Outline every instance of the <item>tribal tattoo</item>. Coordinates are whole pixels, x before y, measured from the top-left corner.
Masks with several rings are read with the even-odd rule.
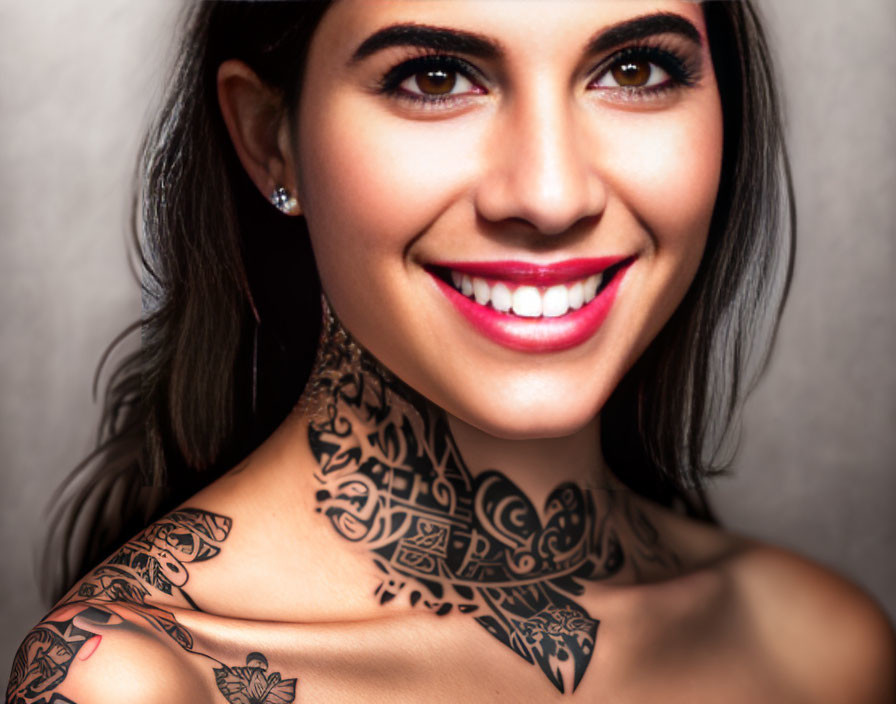
[[[267,674],[268,664],[267,659],[261,653],[253,652],[246,657],[246,666],[230,667],[225,665],[214,670],[217,687],[231,704],[287,704],[295,699],[296,679],[283,680],[279,673]]]
[[[367,548],[383,578],[375,593],[383,605],[407,588],[409,600],[443,615],[455,609],[472,615],[487,631],[529,663],[538,665],[560,693],[576,690],[594,652],[598,623],[574,598],[585,593],[580,580],[603,580],[619,573],[626,565],[637,577],[644,561],[675,569],[679,560],[660,543],[658,534],[626,492],[609,493],[610,509],[598,517],[593,492],[570,482],[557,486],[545,502],[543,522],[536,508],[514,482],[495,470],[473,477],[460,456],[443,413],[395,377],[354,341],[325,305],[321,346],[309,389],[300,405],[310,416],[308,438],[318,466],[317,511],[328,518],[340,536]],[[624,532],[636,546],[625,553],[621,537]]]
[[[278,672],[267,674],[268,662],[261,653],[249,653],[245,666],[229,666],[208,654],[194,650],[191,633],[176,621],[174,614],[149,601],[180,596],[192,610],[201,610],[183,588],[188,580],[187,564],[211,559],[218,554],[231,529],[231,518],[198,509],[186,508],[172,512],[127,543],[79,584],[77,590],[58,605],[51,614],[28,634],[15,656],[7,692],[7,704],[76,704],[69,699],[54,691],[65,679],[75,659],[86,660],[99,644],[102,636],[90,630],[90,623],[105,625],[122,619],[119,613],[102,605],[120,605],[154,629],[165,634],[184,650],[210,659],[218,665],[214,670],[216,685],[226,701],[235,704],[286,704],[294,700],[296,679],[283,680]]]

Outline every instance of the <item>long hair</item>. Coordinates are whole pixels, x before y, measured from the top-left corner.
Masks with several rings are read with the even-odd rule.
[[[117,545],[241,461],[283,421],[301,394],[314,360],[320,325],[320,286],[303,218],[283,217],[258,193],[237,159],[217,104],[216,73],[221,62],[233,58],[246,62],[281,98],[286,115],[295,119],[310,39],[329,2],[225,1],[190,4],[184,16],[185,32],[164,105],[142,144],[134,203],[134,235],[143,263],[144,317],[132,329],[141,331],[141,348],[123,360],[109,376],[96,449],[75,468],[53,498],[54,519],[44,552],[43,587],[54,601]],[[704,1],[703,5],[725,121],[722,176],[705,253],[693,284],[669,322],[626,376],[601,412],[601,436],[606,459],[622,481],[646,497],[711,521],[703,490],[705,478],[721,470],[718,448],[735,426],[737,407],[756,370],[764,367],[790,281],[795,229],[791,183],[770,56],[759,19],[748,1]]]

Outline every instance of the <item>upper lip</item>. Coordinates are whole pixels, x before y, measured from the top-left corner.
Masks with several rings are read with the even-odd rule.
[[[589,277],[631,258],[627,256],[608,256],[602,257],[569,259],[548,264],[541,264],[515,260],[489,261],[444,261],[432,262],[430,266],[442,269],[448,269],[472,276],[512,281],[522,285],[543,286],[550,286]]]

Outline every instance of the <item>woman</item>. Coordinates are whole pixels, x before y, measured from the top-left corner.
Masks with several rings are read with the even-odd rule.
[[[780,137],[762,37],[748,4],[732,3],[557,3],[379,2],[344,0],[328,4],[213,3],[196,9],[169,104],[147,145],[145,213],[151,269],[144,350],[120,373],[101,476],[91,495],[132,517],[175,509],[118,547],[140,525],[113,526],[84,551],[84,567],[98,563],[24,640],[12,672],[9,701],[542,701],[567,695],[586,701],[892,701],[893,634],[874,604],[841,579],[792,555],[727,534],[713,524],[699,488],[714,424],[727,425],[738,397],[740,359],[752,342],[774,273]],[[135,466],[169,492],[141,492]],[[149,450],[135,463],[133,439]]]

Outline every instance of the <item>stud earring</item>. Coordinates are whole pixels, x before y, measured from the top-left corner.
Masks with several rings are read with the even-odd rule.
[[[276,186],[270,196],[270,202],[283,213],[289,215],[293,215],[298,214],[299,208],[297,199],[288,192],[283,186]]]

